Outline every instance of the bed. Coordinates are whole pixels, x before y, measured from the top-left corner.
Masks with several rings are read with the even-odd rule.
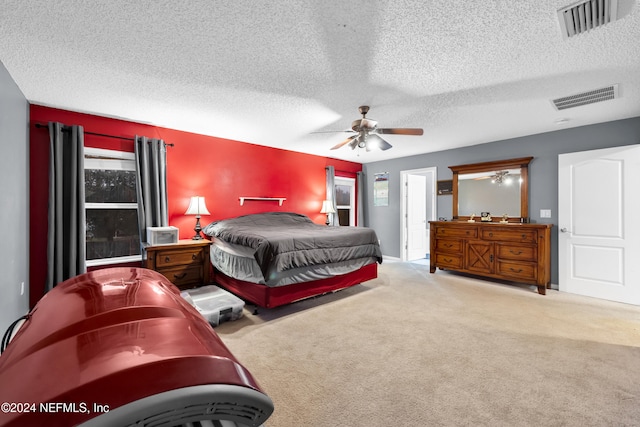
[[[288,212],[267,212],[236,217],[212,222],[203,229],[203,233],[212,240],[210,255],[213,268],[213,279],[216,283],[249,302],[261,307],[271,308],[352,286],[377,277],[377,265],[383,260],[375,230],[363,227],[330,227],[313,223],[306,215]]]

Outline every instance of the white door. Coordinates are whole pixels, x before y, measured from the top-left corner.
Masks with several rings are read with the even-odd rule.
[[[640,222],[638,216],[640,205],[640,145],[627,146],[559,155],[559,240],[559,290],[609,300],[640,305]]]
[[[408,228],[407,239],[407,259],[410,260],[425,258],[428,251],[427,228],[427,177],[419,175],[407,175],[407,192],[409,196],[407,198],[407,224]]]

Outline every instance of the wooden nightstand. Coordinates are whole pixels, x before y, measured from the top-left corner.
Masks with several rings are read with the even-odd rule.
[[[210,258],[209,256],[211,241],[204,239],[202,240],[180,240],[175,244],[150,246],[146,246],[147,257],[145,267],[156,271],[162,274],[166,277],[180,289],[186,289],[201,285],[210,283]]]

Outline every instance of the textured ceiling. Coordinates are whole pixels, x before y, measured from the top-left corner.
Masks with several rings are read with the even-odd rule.
[[[390,1],[316,0],[278,1],[143,0],[65,1],[4,0],[0,6],[0,59],[29,101],[38,104],[149,123],[171,128],[364,163],[602,122],[640,116],[640,8],[635,0],[618,0],[618,21],[566,40],[562,37],[556,10],[571,4],[572,0],[521,0],[517,1],[451,0],[438,2],[419,0]],[[424,127],[424,136],[384,135],[393,146],[389,151],[329,150],[350,134],[313,132],[349,129],[361,104],[372,107],[367,117],[378,121],[380,127]],[[550,100],[618,83],[620,98],[557,112]]]

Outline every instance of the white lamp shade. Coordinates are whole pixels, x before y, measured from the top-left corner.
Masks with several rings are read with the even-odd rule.
[[[211,215],[206,206],[205,198],[202,196],[192,196],[187,210],[184,215]]]
[[[320,213],[335,213],[332,202],[328,200],[324,200],[322,204],[322,207]]]

